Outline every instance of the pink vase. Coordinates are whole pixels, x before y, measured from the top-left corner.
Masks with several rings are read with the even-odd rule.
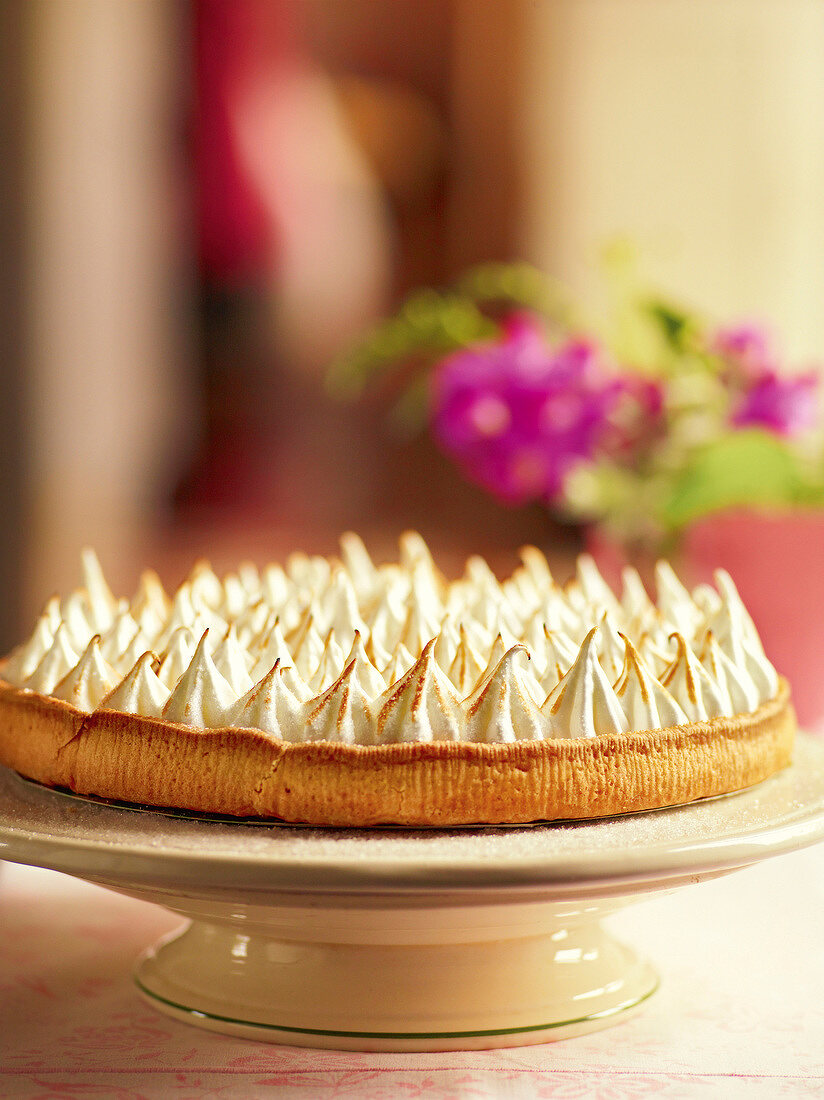
[[[711,580],[714,569],[722,567],[730,573],[759,630],[766,652],[774,664],[790,681],[800,723],[807,728],[824,732],[824,513],[811,511],[769,514],[742,511],[719,514],[695,524],[686,534],[674,566],[688,585]],[[616,545],[596,536],[590,542],[590,548],[608,580],[614,582],[626,557]],[[649,577],[648,561],[641,561],[640,568],[645,580]]]

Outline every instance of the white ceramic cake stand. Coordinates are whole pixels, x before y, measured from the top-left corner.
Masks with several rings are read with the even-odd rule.
[[[601,918],[650,891],[668,890],[728,872],[824,838],[824,742],[800,735],[793,765],[779,775],[741,794],[674,809],[586,823],[461,830],[330,830],[209,820],[99,803],[39,787],[0,768],[0,857],[52,868],[167,907],[189,918],[187,926],[148,950],[136,965],[135,979],[142,994],[161,1011],[204,1028],[281,1043],[365,1050],[441,1050],[523,1045],[571,1036],[620,1022],[639,1008],[658,986],[654,969],[602,928]]]

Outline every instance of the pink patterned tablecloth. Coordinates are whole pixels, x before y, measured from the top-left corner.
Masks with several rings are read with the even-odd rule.
[[[400,1098],[604,1098],[712,1096],[756,1100],[790,1096],[824,1096],[824,844],[714,881],[648,900],[612,919],[613,929],[653,958],[662,976],[662,987],[644,1014],[613,1029],[555,1044],[501,1051],[420,1055],[362,1054],[295,1049],[214,1035],[160,1016],[138,998],[129,976],[135,954],[179,921],[163,910],[51,872],[7,864],[0,867],[0,1096],[54,1099],[103,1096],[132,1100],[145,1097],[218,1098],[277,1096],[287,1100],[353,1097],[381,1100]]]

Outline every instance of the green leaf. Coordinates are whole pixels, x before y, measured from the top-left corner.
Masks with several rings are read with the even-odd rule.
[[[697,326],[694,318],[684,310],[669,303],[658,300],[653,300],[642,304],[641,308],[645,310],[662,335],[667,344],[673,351],[678,352],[685,350],[691,347],[693,343]]]
[[[758,430],[742,430],[725,436],[697,451],[676,480],[672,492],[662,508],[662,522],[671,529],[679,529],[702,516],[726,509],[741,507],[773,507],[824,504],[824,486],[811,478],[789,446],[779,438]]]
[[[376,325],[331,364],[326,379],[328,390],[335,397],[349,399],[359,396],[370,382],[378,375],[385,377],[397,372],[413,357],[436,358],[476,342],[493,338],[498,332],[497,326],[480,312],[474,302],[452,294],[444,295],[426,289],[407,300],[397,314]]]
[[[458,294],[465,295],[478,304],[494,304],[518,307],[542,314],[559,322],[570,322],[572,315],[572,305],[568,291],[558,282],[539,269],[525,262],[501,263],[490,262],[473,267],[464,273],[455,285]]]

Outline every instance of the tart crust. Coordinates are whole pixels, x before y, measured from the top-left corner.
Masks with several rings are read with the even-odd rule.
[[[588,738],[505,743],[443,742],[366,746],[327,742],[286,743],[254,729],[203,729],[107,710],[85,714],[65,702],[0,683],[0,763],[46,785],[66,787],[77,793],[154,806],[323,826],[514,824],[563,819],[590,819],[681,804],[742,789],[771,776],[790,762],[796,725],[788,684],[781,678],[777,696],[749,714],[668,728]]]

